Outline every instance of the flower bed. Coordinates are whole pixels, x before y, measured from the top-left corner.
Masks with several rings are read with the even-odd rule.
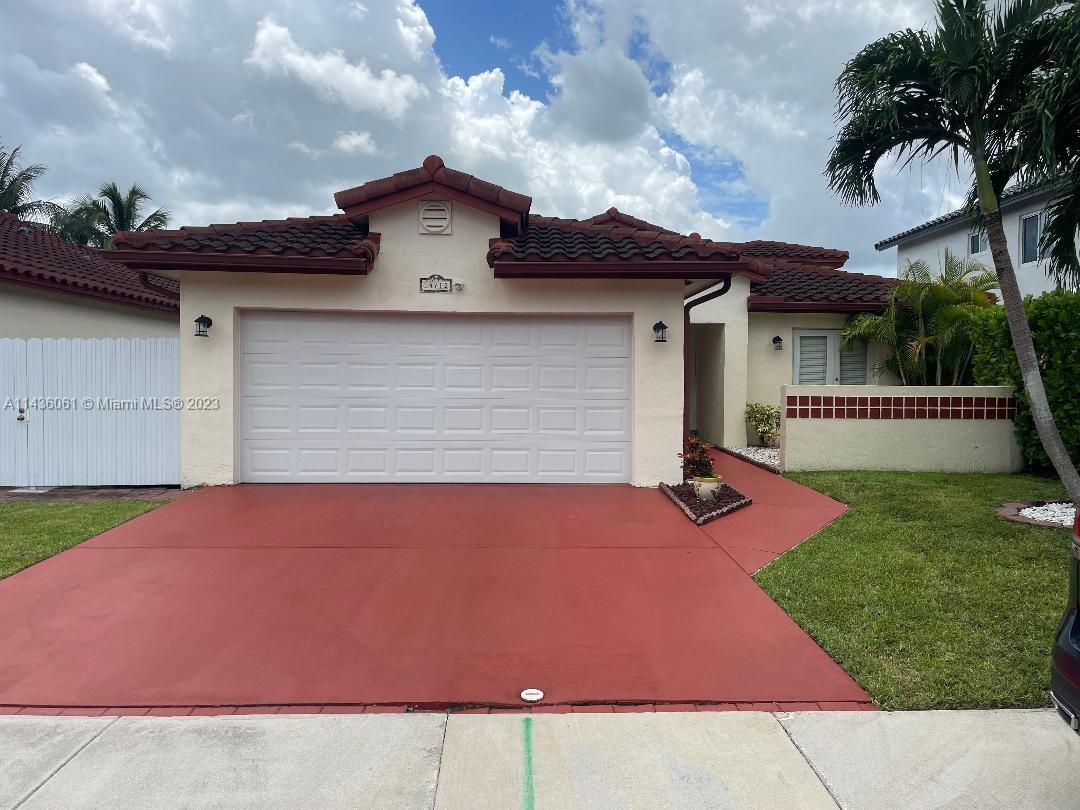
[[[751,504],[752,500],[728,484],[721,484],[714,499],[699,499],[691,483],[683,483],[670,486],[661,482],[660,489],[697,525],[702,525]]]
[[[1002,517],[1013,522],[1024,524],[1056,528],[1073,526],[1075,518],[1075,510],[1073,504],[1068,502],[1045,502],[1038,501],[1023,503],[1006,503],[998,510],[998,514]]]
[[[726,452],[774,472],[780,473],[780,453],[779,448],[774,448],[756,446],[752,447],[731,447],[721,448]]]

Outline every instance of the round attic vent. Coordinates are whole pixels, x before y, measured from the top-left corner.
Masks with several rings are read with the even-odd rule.
[[[427,201],[420,204],[420,229],[422,233],[441,234],[450,232],[450,208],[448,202],[436,201]]]

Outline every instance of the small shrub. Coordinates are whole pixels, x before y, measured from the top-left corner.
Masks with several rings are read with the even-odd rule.
[[[714,449],[712,445],[705,441],[695,434],[692,434],[687,441],[685,452],[681,454],[684,479],[711,477],[715,475],[712,456],[709,451]]]
[[[757,434],[763,446],[770,446],[774,444],[779,432],[780,414],[780,407],[758,403],[748,403],[745,409],[745,417],[747,422]]]
[[[1049,404],[1062,438],[1074,463],[1080,463],[1080,343],[1080,293],[1058,290],[1025,299],[1025,307]],[[996,307],[980,314],[974,319],[972,334],[975,352],[972,363],[976,385],[1009,385],[1015,387],[1017,400],[1016,433],[1026,460],[1034,468],[1047,469],[1051,466],[1039,439],[1031,414],[1029,399],[1023,385],[1018,362],[1012,343],[1004,308]]]

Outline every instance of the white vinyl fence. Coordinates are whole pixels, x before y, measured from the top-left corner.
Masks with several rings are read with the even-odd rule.
[[[179,347],[177,338],[99,339],[0,339],[0,486],[125,485],[176,485],[180,480],[179,442]]]

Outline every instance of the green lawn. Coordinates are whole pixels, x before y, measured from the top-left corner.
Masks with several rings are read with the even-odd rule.
[[[918,473],[820,472],[793,474],[789,477],[852,506],[850,513],[758,573],[757,582],[886,709],[1048,706],[1049,651],[1066,598],[1070,531],[1017,525],[1000,519],[993,512],[1002,502],[1063,499],[1064,491],[1056,481],[1025,475],[934,474]]]
[[[47,502],[13,501],[0,503],[0,578],[6,577],[161,505],[162,501],[117,501],[87,502]]]

